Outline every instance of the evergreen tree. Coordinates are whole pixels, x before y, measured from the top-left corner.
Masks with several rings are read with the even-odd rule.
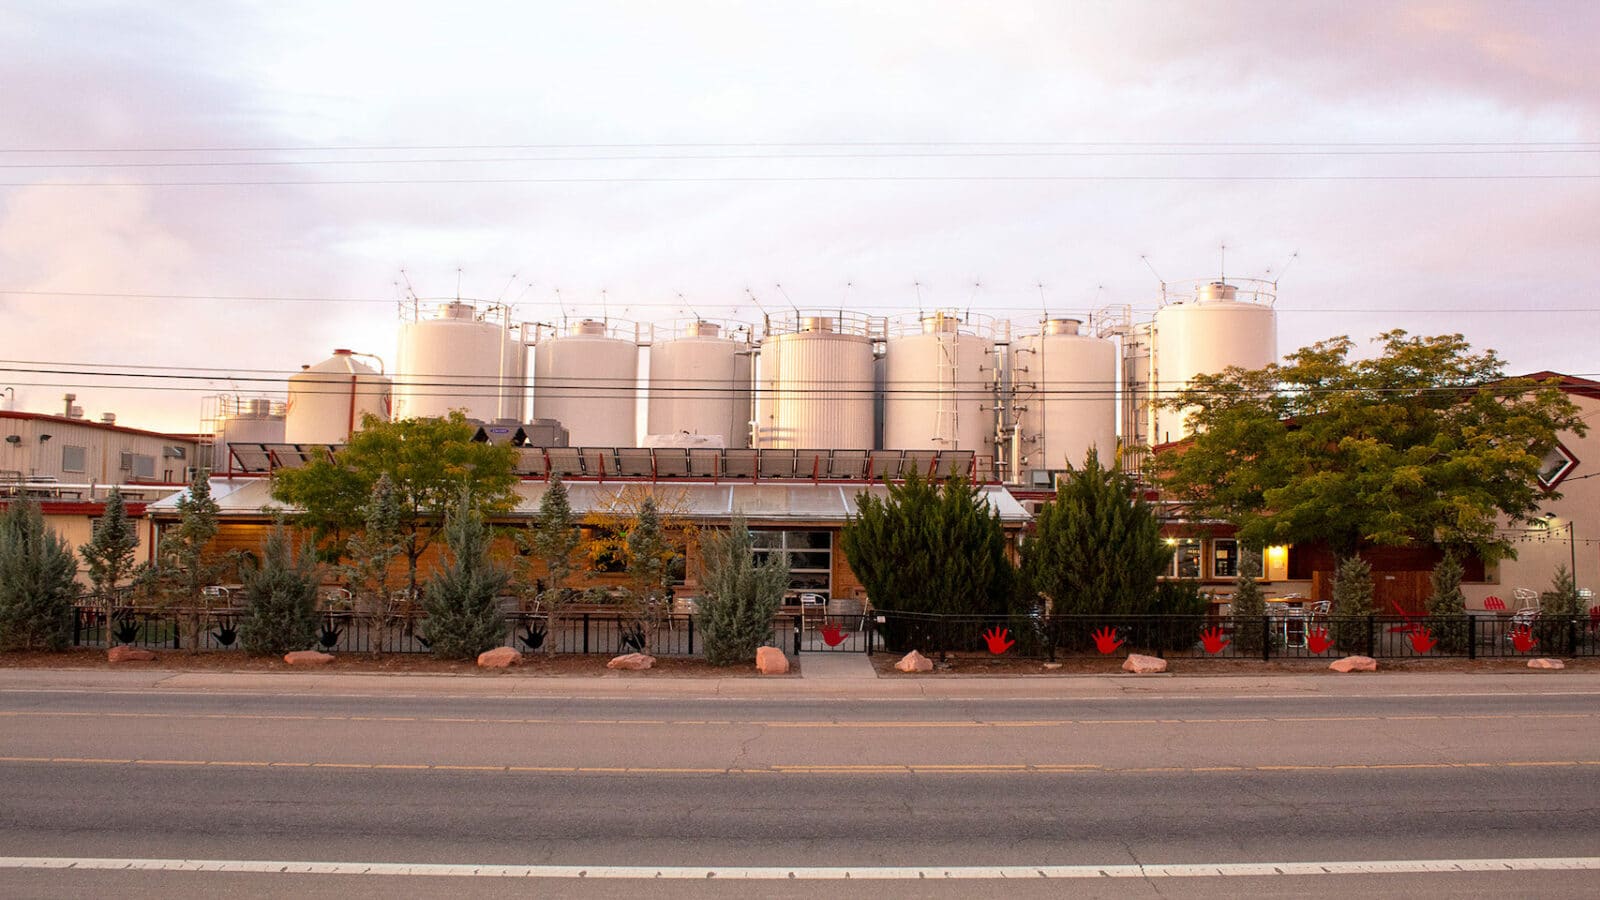
[[[371,646],[373,653],[382,654],[389,630],[401,619],[401,610],[408,594],[399,590],[404,578],[396,578],[391,571],[396,560],[404,554],[404,538],[400,523],[400,510],[393,484],[386,473],[380,475],[374,485],[365,510],[365,529],[347,539],[345,556],[351,561],[337,569],[350,586],[356,610],[369,625],[372,635]]]
[[[59,651],[66,648],[71,639],[74,604],[78,594],[76,559],[66,541],[46,525],[39,505],[26,499],[13,499],[0,515],[0,649],[41,650]]]
[[[1241,545],[1236,589],[1230,605],[1233,624],[1232,644],[1235,651],[1241,654],[1252,654],[1261,652],[1265,625],[1266,609],[1264,595],[1257,580],[1261,572],[1261,558],[1259,553]]]
[[[1132,480],[1118,465],[1104,469],[1095,450],[1089,450],[1081,469],[1071,469],[1058,486],[1056,498],[1045,504],[1036,517],[1036,532],[1023,544],[1021,570],[1027,596],[1042,595],[1056,614],[1138,614],[1150,611],[1160,574],[1168,568],[1174,550],[1160,538],[1159,524],[1152,508],[1134,492]]]
[[[294,548],[283,524],[278,522],[269,532],[260,564],[245,564],[242,574],[245,611],[239,626],[239,638],[244,649],[251,654],[276,655],[310,648],[317,641],[320,618],[317,608],[318,576],[313,554]]]
[[[1540,645],[1549,648],[1549,652],[1557,652],[1556,648],[1566,646],[1570,635],[1570,619],[1583,613],[1583,601],[1578,592],[1572,572],[1563,564],[1557,567],[1550,589],[1540,593],[1540,619],[1534,631]]]
[[[144,573],[143,581],[152,589],[158,603],[165,607],[180,610],[179,620],[183,639],[191,651],[199,651],[203,612],[203,590],[217,582],[226,570],[224,562],[209,550],[209,543],[218,531],[218,505],[211,496],[208,472],[196,467],[186,492],[176,503],[179,523],[164,533],[158,543],[154,562]]]
[[[562,610],[573,599],[568,584],[574,567],[572,557],[581,542],[581,531],[571,509],[567,488],[559,475],[553,475],[541,499],[538,515],[521,534],[516,535],[518,546],[530,563],[536,561],[542,566],[544,590],[536,589],[540,579],[530,571],[531,565],[525,567],[521,579],[524,593],[531,593],[547,613],[547,634],[551,636],[560,634]],[[555,652],[558,642],[552,637],[545,642],[547,652]]]
[[[1460,590],[1465,568],[1453,553],[1447,552],[1430,575],[1431,592],[1426,604],[1432,632],[1439,644],[1439,650],[1451,653],[1465,652],[1469,631],[1464,593]]]
[[[114,602],[114,596],[121,583],[133,573],[134,557],[138,544],[137,526],[127,517],[125,504],[119,488],[112,487],[107,496],[103,512],[94,526],[90,541],[79,549],[92,585],[110,609]]]
[[[640,652],[649,652],[649,643],[665,616],[670,600],[671,565],[677,554],[665,538],[655,497],[647,497],[640,506],[637,521],[627,534],[627,584],[623,599],[629,615],[640,630],[643,641]]]
[[[704,642],[707,661],[714,665],[723,666],[749,662],[754,659],[758,648],[771,642],[773,619],[781,606],[789,575],[787,563],[782,554],[767,554],[763,562],[755,563],[750,532],[742,515],[735,514],[728,529],[706,529],[701,532],[700,543],[704,568],[703,589],[697,618]]]
[[[1344,651],[1366,651],[1370,632],[1368,618],[1375,613],[1374,594],[1370,564],[1358,556],[1349,556],[1340,560],[1336,566],[1332,600],[1333,638],[1337,646]]]
[[[912,470],[901,484],[888,484],[888,497],[880,498],[864,491],[857,495],[857,512],[842,529],[841,544],[852,570],[866,589],[875,610],[966,615],[1004,615],[1014,590],[1016,572],[1007,555],[1006,539],[999,518],[984,499],[981,490],[958,477],[940,484]]]
[[[509,575],[490,558],[490,532],[481,515],[473,505],[470,489],[463,486],[457,507],[445,518],[443,533],[450,561],[428,579],[424,592],[424,603],[428,616],[426,628],[433,654],[442,659],[470,659],[503,643],[505,627],[498,605],[497,596],[509,582]]]

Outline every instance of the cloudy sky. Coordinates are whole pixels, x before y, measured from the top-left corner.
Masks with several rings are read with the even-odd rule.
[[[522,318],[547,321],[591,310],[640,321],[685,315],[756,318],[747,289],[769,308],[846,306],[879,313],[944,305],[1022,319],[1124,305],[1147,317],[1159,300],[1158,281],[1214,277],[1225,263],[1227,274],[1280,279],[1280,350],[1344,332],[1365,339],[1393,326],[1428,334],[1458,332],[1501,353],[1512,371],[1600,372],[1593,346],[1600,319],[1600,3],[1528,2],[601,3],[185,2],[134,4],[18,0],[0,21],[0,358],[20,409],[56,412],[69,388],[91,416],[114,410],[125,424],[193,431],[206,392],[256,389],[344,346],[393,358],[401,270],[419,294],[513,299]]]

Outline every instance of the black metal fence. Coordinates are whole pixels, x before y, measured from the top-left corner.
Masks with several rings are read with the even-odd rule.
[[[505,612],[502,644],[527,653],[551,650],[559,653],[617,655],[644,650],[655,656],[699,657],[705,652],[694,615],[672,614],[650,624],[620,613],[572,612],[553,618],[545,613]],[[74,615],[73,642],[76,647],[108,647],[121,643],[149,649],[191,649],[193,626],[183,627],[196,610],[171,608],[123,607],[107,611],[105,607],[79,606]],[[324,611],[314,649],[352,653],[430,653],[426,616],[400,615],[382,621],[350,611]],[[229,651],[240,650],[239,629],[245,611],[237,608],[199,609],[198,650]],[[787,615],[774,618],[772,645],[800,651],[802,631],[800,615]]]
[[[1242,659],[1330,659],[1356,654],[1380,658],[1511,658],[1600,656],[1600,616],[1541,617],[1527,622],[1489,615],[1451,617],[1321,616],[1210,617],[1202,615],[1029,615],[974,617],[882,612],[875,614],[876,648],[896,652],[918,650],[925,654],[976,654],[1053,660],[1059,657],[1113,655],[1138,652],[1167,657]]]

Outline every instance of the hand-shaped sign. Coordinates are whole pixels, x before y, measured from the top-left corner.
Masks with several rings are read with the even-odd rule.
[[[1009,639],[1009,630],[995,627],[984,632],[983,636],[987,644],[988,649],[991,654],[999,655],[1004,653],[1016,643]]]
[[[1121,639],[1117,638],[1115,630],[1109,627],[1104,627],[1090,634],[1100,654],[1111,654],[1126,642]]]
[[[1206,653],[1211,654],[1219,653],[1228,646],[1229,641],[1223,637],[1222,629],[1218,626],[1213,626],[1202,633],[1201,638],[1203,647]]]
[[[1520,652],[1527,652],[1531,650],[1537,645],[1537,640],[1533,637],[1530,626],[1522,625],[1513,629],[1511,633],[1511,640],[1515,649]]]
[[[1309,632],[1307,636],[1307,647],[1311,654],[1321,654],[1333,644],[1326,628],[1319,628]]]
[[[1411,632],[1409,637],[1413,650],[1419,654],[1426,653],[1436,646],[1438,642],[1433,637],[1430,630],[1422,627]]]
[[[827,624],[820,632],[822,638],[828,647],[834,647],[840,644],[846,639],[847,635],[843,632],[837,624]]]

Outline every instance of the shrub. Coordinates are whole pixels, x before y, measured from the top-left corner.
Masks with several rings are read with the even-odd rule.
[[[245,610],[238,627],[239,639],[246,652],[261,655],[277,655],[312,647],[317,641],[320,618],[317,608],[318,578],[313,554],[294,548],[285,528],[279,522],[269,532],[260,564],[248,563],[243,567],[242,577]]]
[[[424,605],[427,612],[427,635],[433,655],[442,659],[470,659],[503,643],[505,627],[497,603],[498,593],[509,584],[509,575],[489,557],[490,535],[481,515],[471,504],[470,492],[463,488],[458,506],[446,519],[443,529],[450,562],[430,577],[425,588]]]
[[[1197,643],[1204,628],[1210,601],[1193,578],[1162,582],[1158,585],[1148,612],[1162,618],[1149,620],[1149,633],[1135,638],[1136,642],[1155,650],[1176,651],[1189,649]]]
[[[66,543],[54,530],[47,527],[39,506],[28,500],[14,499],[0,516],[0,648],[11,649],[60,651],[70,643],[74,605],[79,592],[75,579],[77,568],[75,557]]]
[[[1461,583],[1464,576],[1463,566],[1453,553],[1447,552],[1430,576],[1432,591],[1425,605],[1432,631],[1442,652],[1461,653],[1467,648],[1469,626]]]
[[[1564,564],[1558,566],[1549,589],[1540,593],[1540,620],[1534,631],[1540,646],[1548,648],[1549,653],[1561,652],[1559,648],[1567,648],[1572,632],[1571,619],[1584,613],[1582,599],[1578,592],[1572,572]]]
[[[1370,565],[1358,556],[1351,556],[1340,560],[1337,566],[1333,588],[1333,637],[1336,645],[1345,652],[1367,651],[1370,634],[1367,617],[1374,614],[1374,593]]]
[[[1233,649],[1240,654],[1253,654],[1262,652],[1264,628],[1263,621],[1266,615],[1265,600],[1257,578],[1260,572],[1260,555],[1253,550],[1241,548],[1237,584],[1230,607],[1235,630],[1231,639]]]
[[[736,514],[727,530],[708,529],[701,532],[700,542],[704,569],[703,592],[699,602],[698,622],[703,636],[707,661],[720,667],[753,661],[757,648],[772,640],[772,621],[781,606],[789,575],[787,564],[781,554],[770,554],[759,564],[754,561],[751,537],[743,517]]]

